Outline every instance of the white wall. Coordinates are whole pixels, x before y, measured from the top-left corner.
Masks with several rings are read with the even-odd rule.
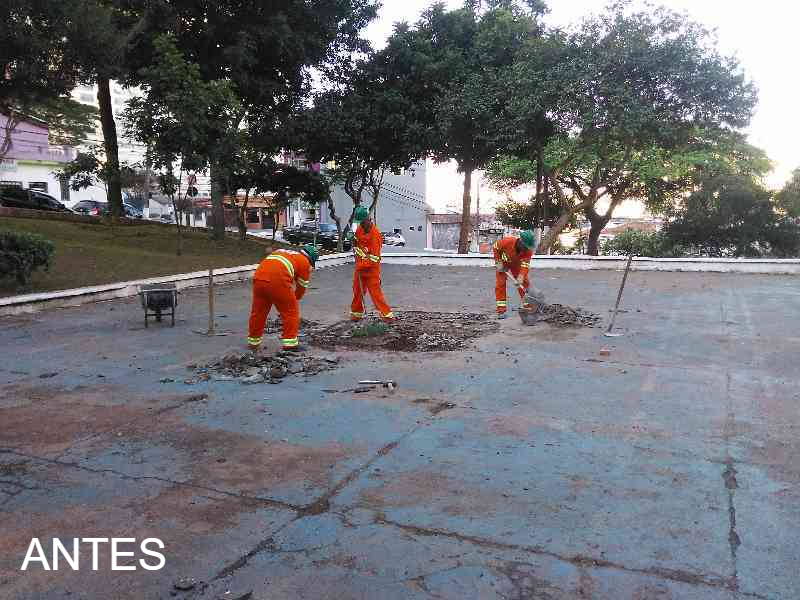
[[[0,171],[0,180],[4,181],[21,182],[23,187],[28,188],[32,182],[43,182],[47,184],[47,190],[41,190],[61,201],[61,188],[59,179],[53,173],[61,167],[50,164],[35,164],[17,161],[14,170],[10,170],[7,165],[3,171]]]

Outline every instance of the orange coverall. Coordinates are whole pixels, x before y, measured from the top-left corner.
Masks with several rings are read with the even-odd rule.
[[[273,305],[277,308],[282,320],[282,336],[281,341],[283,349],[296,348],[299,344],[298,336],[300,320],[299,301],[303,296],[310,283],[311,264],[308,258],[299,251],[279,249],[266,257],[260,264],[254,275],[253,284],[253,298],[249,324],[248,346],[257,346],[261,344],[266,320]]]
[[[515,236],[508,236],[497,241],[493,246],[494,261],[503,263],[503,268],[517,279],[521,273],[523,277],[523,287],[527,290],[530,284],[528,275],[532,250],[524,250],[518,255],[516,251],[516,243],[519,238]],[[497,314],[506,313],[507,307],[506,284],[507,275],[497,270],[495,290]],[[521,299],[525,294],[518,289]]]
[[[363,299],[364,291],[362,287],[366,288],[375,306],[384,320],[390,320],[395,318],[394,314],[386,301],[381,288],[381,269],[380,265],[382,244],[382,237],[374,223],[367,234],[360,224],[355,233],[355,269],[353,285],[353,298],[351,306],[351,320],[359,320],[364,317],[365,311]]]

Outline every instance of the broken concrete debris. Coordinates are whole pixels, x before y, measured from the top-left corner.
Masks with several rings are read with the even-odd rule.
[[[195,365],[196,376],[185,381],[187,385],[209,380],[218,382],[237,381],[242,384],[279,383],[290,375],[305,375],[310,376],[335,368],[339,361],[338,357],[325,357],[308,354],[282,351],[275,355],[257,354],[249,352],[236,352],[228,354],[218,361],[204,365]]]
[[[173,587],[177,590],[183,591],[187,591],[192,590],[196,586],[197,582],[196,578],[190,577],[183,577],[174,583]]]
[[[446,313],[415,311],[395,312],[396,318],[385,330],[378,327],[384,323],[377,317],[368,317],[357,322],[343,321],[328,326],[311,324],[304,329],[304,333],[309,343],[319,347],[332,348],[339,346],[358,349],[377,349],[415,352],[454,351],[466,348],[470,340],[497,331],[497,324],[485,314],[469,313]],[[364,331],[380,332],[373,335],[362,335]]]
[[[580,308],[573,308],[569,306],[560,304],[541,304],[538,312],[536,316],[535,322],[544,322],[555,326],[566,327],[580,326],[593,328],[599,324],[601,320],[600,316],[593,313],[585,312]],[[532,323],[526,322],[526,324],[534,324]]]

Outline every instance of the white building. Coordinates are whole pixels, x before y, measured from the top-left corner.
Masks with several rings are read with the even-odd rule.
[[[120,164],[139,169],[144,168],[145,153],[146,149],[144,145],[125,136],[125,132],[122,122],[122,116],[129,100],[137,96],[139,92],[136,88],[126,88],[117,83],[112,81],[110,87],[113,113],[117,131]],[[72,191],[71,199],[74,203],[79,200],[88,200],[107,201],[107,191],[104,185],[100,184],[76,192]],[[83,85],[75,88],[72,95],[76,101],[99,108],[97,96],[98,89],[96,85],[89,86]],[[197,188],[199,197],[210,197],[210,180],[207,173],[196,173],[193,187]],[[104,139],[102,130],[99,121],[95,132],[88,137],[79,149],[86,152],[91,146],[98,146],[102,149]],[[181,188],[178,194],[183,194],[188,186],[188,174],[184,173],[181,177]],[[154,207],[154,212],[158,212],[160,207]]]
[[[11,143],[4,157],[0,162],[0,186],[9,186],[34,189],[44,192],[65,203],[69,200],[69,187],[56,176],[55,172],[63,168],[64,164],[74,159],[76,155],[75,149],[69,146],[50,146],[48,124],[38,119],[28,118],[19,122],[11,133]],[[0,129],[5,129],[7,116],[0,114]]]

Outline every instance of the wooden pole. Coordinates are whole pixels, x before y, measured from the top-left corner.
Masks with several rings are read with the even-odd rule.
[[[214,301],[214,288],[213,267],[209,267],[208,293],[209,303],[209,314],[208,335],[214,335],[215,331]]]

